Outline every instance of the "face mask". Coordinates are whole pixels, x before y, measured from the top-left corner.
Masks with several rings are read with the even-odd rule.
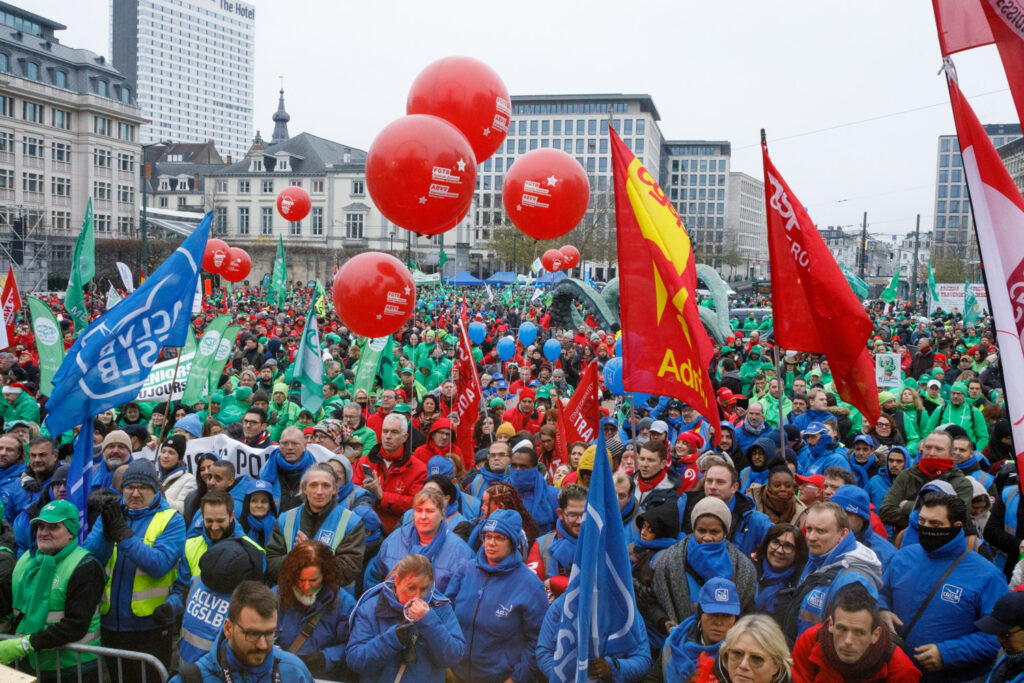
[[[510,475],[510,482],[515,488],[519,489],[531,486],[534,482],[536,469],[533,468],[518,470],[512,468]]]
[[[314,604],[320,591],[320,588],[311,595],[307,595],[300,591],[297,587],[293,587],[293,594],[297,601],[301,604],[308,607]]]
[[[937,550],[955,538],[960,532],[961,528],[956,526],[938,528],[928,527],[919,527],[918,531],[919,541],[923,549],[930,552]]]

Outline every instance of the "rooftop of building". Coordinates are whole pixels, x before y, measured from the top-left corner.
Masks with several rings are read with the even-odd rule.
[[[355,170],[365,167],[366,159],[366,151],[306,133],[301,133],[282,142],[266,144],[258,132],[254,143],[245,157],[217,171],[214,175],[223,176],[237,176],[270,175],[274,174],[278,155],[286,152],[289,157],[290,170],[286,172],[295,176],[309,176],[324,175],[328,170],[341,171],[349,169]],[[251,159],[255,156],[263,156],[265,171],[261,173],[251,171]]]
[[[518,95],[511,95],[512,104],[547,103],[593,103],[597,104],[617,102],[638,101],[642,111],[650,113],[656,121],[660,121],[660,116],[650,94],[641,94],[606,93],[588,94],[583,94]]]

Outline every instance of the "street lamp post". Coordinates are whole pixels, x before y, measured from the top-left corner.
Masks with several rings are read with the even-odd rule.
[[[391,230],[389,234],[389,253],[393,253],[393,240],[395,236],[395,231]]]

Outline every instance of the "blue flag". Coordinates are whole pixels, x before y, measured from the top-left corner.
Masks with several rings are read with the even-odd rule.
[[[83,543],[88,534],[87,500],[91,489],[91,484],[93,464],[93,422],[92,417],[87,417],[74,441],[73,453],[66,484],[66,499],[77,507],[79,515],[79,543]]]
[[[51,435],[60,435],[99,413],[135,399],[163,347],[180,347],[186,342],[202,259],[212,220],[212,212],[207,214],[197,228],[139,288],[90,324],[69,350],[53,380],[53,390],[47,403],[46,425]]]
[[[554,680],[588,682],[588,662],[592,659],[609,655],[630,653],[639,648],[646,651],[649,647],[642,619],[636,607],[626,540],[605,443],[603,429],[599,433],[584,519],[582,523],[556,638],[554,658]]]

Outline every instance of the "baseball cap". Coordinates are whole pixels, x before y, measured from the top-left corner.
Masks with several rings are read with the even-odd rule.
[[[854,485],[845,485],[838,488],[832,495],[830,502],[834,503],[844,510],[849,514],[855,515],[869,522],[871,513],[870,508],[870,503],[867,492],[858,486]]]
[[[508,389],[508,384],[506,380],[502,379],[495,382],[495,388],[498,389]]]
[[[701,589],[699,595],[699,602],[702,612],[708,614],[726,614],[739,616],[740,612],[740,603],[736,586],[731,580],[720,577],[715,577],[708,580]]]
[[[500,398],[495,397],[490,400],[488,404],[489,408],[501,407],[505,407],[505,402]]]
[[[661,420],[656,420],[651,424],[650,431],[664,434],[668,434],[668,427],[667,423]]]
[[[864,443],[870,447],[874,449],[874,444],[870,436],[863,434],[859,434],[852,440],[854,445],[858,443]]]
[[[820,422],[815,421],[809,423],[802,433],[805,435],[814,435],[826,433],[826,429],[825,425]]]
[[[32,522],[40,521],[53,524],[58,523],[63,523],[68,531],[73,536],[77,536],[79,528],[79,510],[75,505],[66,500],[53,500],[42,508],[37,516]]]
[[[797,474],[795,477],[798,482],[802,485],[812,485],[823,491],[824,485],[824,474],[819,474],[806,476]]]
[[[938,380],[934,379],[930,379],[925,386],[929,388],[933,386],[941,388],[941,384]]]
[[[975,626],[981,631],[988,634],[998,636],[1004,634],[1017,626],[1024,626],[1024,592],[1014,591],[1003,594],[996,602],[989,614],[975,621]]]

